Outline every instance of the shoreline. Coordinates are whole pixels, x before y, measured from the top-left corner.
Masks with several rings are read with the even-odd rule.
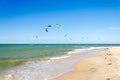
[[[74,69],[73,65],[77,62],[82,58],[86,57],[96,53],[93,48],[93,50],[89,49],[91,50],[86,50],[80,53],[70,54],[68,54],[72,56],[62,58],[60,59],[53,59],[46,61],[40,62],[38,61],[26,63],[26,64],[21,66],[21,67],[11,70],[11,71],[8,75],[4,76],[7,78],[19,80],[19,78],[21,78],[20,80],[23,80],[30,77],[30,79],[28,80],[34,80],[32,79],[36,80],[34,79],[39,80],[53,80],[53,79],[58,77],[62,75],[70,72],[74,70]],[[4,80],[10,80],[8,79],[1,79]],[[88,53],[89,53],[91,54],[86,54]],[[85,53],[86,55],[85,57]],[[93,52],[95,53],[92,53]],[[63,70],[65,71],[62,71]],[[27,76],[28,75],[30,76]]]
[[[87,58],[82,59],[75,64],[74,67],[74,71],[71,72],[63,75],[56,79],[57,80],[119,80],[120,78],[120,66],[119,68],[120,64],[120,47],[110,47],[106,49],[102,51],[101,51],[98,53],[91,56]]]

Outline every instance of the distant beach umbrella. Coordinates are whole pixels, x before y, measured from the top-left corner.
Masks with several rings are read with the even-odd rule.
[[[48,25],[45,27],[45,31],[48,32],[48,28],[53,26],[49,25]]]

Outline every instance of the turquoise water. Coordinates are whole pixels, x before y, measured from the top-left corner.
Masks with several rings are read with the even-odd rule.
[[[67,52],[71,51],[75,49],[82,49],[92,47],[110,46],[112,46],[109,44],[0,44],[0,70],[2,66],[2,69],[10,66],[16,66],[21,64],[29,60],[36,60],[40,59],[38,60],[48,59],[52,57],[54,57],[67,54]],[[119,44],[112,44],[113,47],[114,46],[120,46]]]
[[[91,47],[95,46],[93,47],[100,46],[111,46],[108,44],[98,44],[100,45],[96,44],[0,44],[0,61],[4,61],[17,60],[25,60],[34,59],[48,57],[52,57],[62,55],[67,53],[67,52],[77,48],[87,48],[93,46]],[[119,46],[119,44],[114,44],[114,46]]]
[[[67,53],[67,52],[76,48],[82,48],[82,46],[78,45],[69,45],[65,44],[67,45],[59,44],[32,44],[34,45],[30,44],[1,44],[0,47],[0,61],[4,61],[17,60],[25,60],[34,59],[48,57],[52,57],[62,55]]]

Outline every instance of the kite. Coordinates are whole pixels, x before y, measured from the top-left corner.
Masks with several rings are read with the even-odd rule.
[[[38,39],[38,36],[36,34],[36,39]]]
[[[56,24],[58,29],[60,29],[61,25],[60,24]]]
[[[67,39],[65,40],[72,40],[70,41],[74,40],[67,34],[66,34],[63,36]]]
[[[48,28],[53,26],[49,25],[48,25],[45,27],[45,31],[48,32]]]

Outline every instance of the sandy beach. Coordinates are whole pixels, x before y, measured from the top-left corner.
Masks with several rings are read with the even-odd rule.
[[[66,74],[62,76],[58,79],[56,80],[119,80],[120,78],[120,47],[110,47],[98,53],[93,55],[93,56],[86,58],[85,58],[81,60],[77,63],[74,65],[74,69],[75,68],[73,72]]]

